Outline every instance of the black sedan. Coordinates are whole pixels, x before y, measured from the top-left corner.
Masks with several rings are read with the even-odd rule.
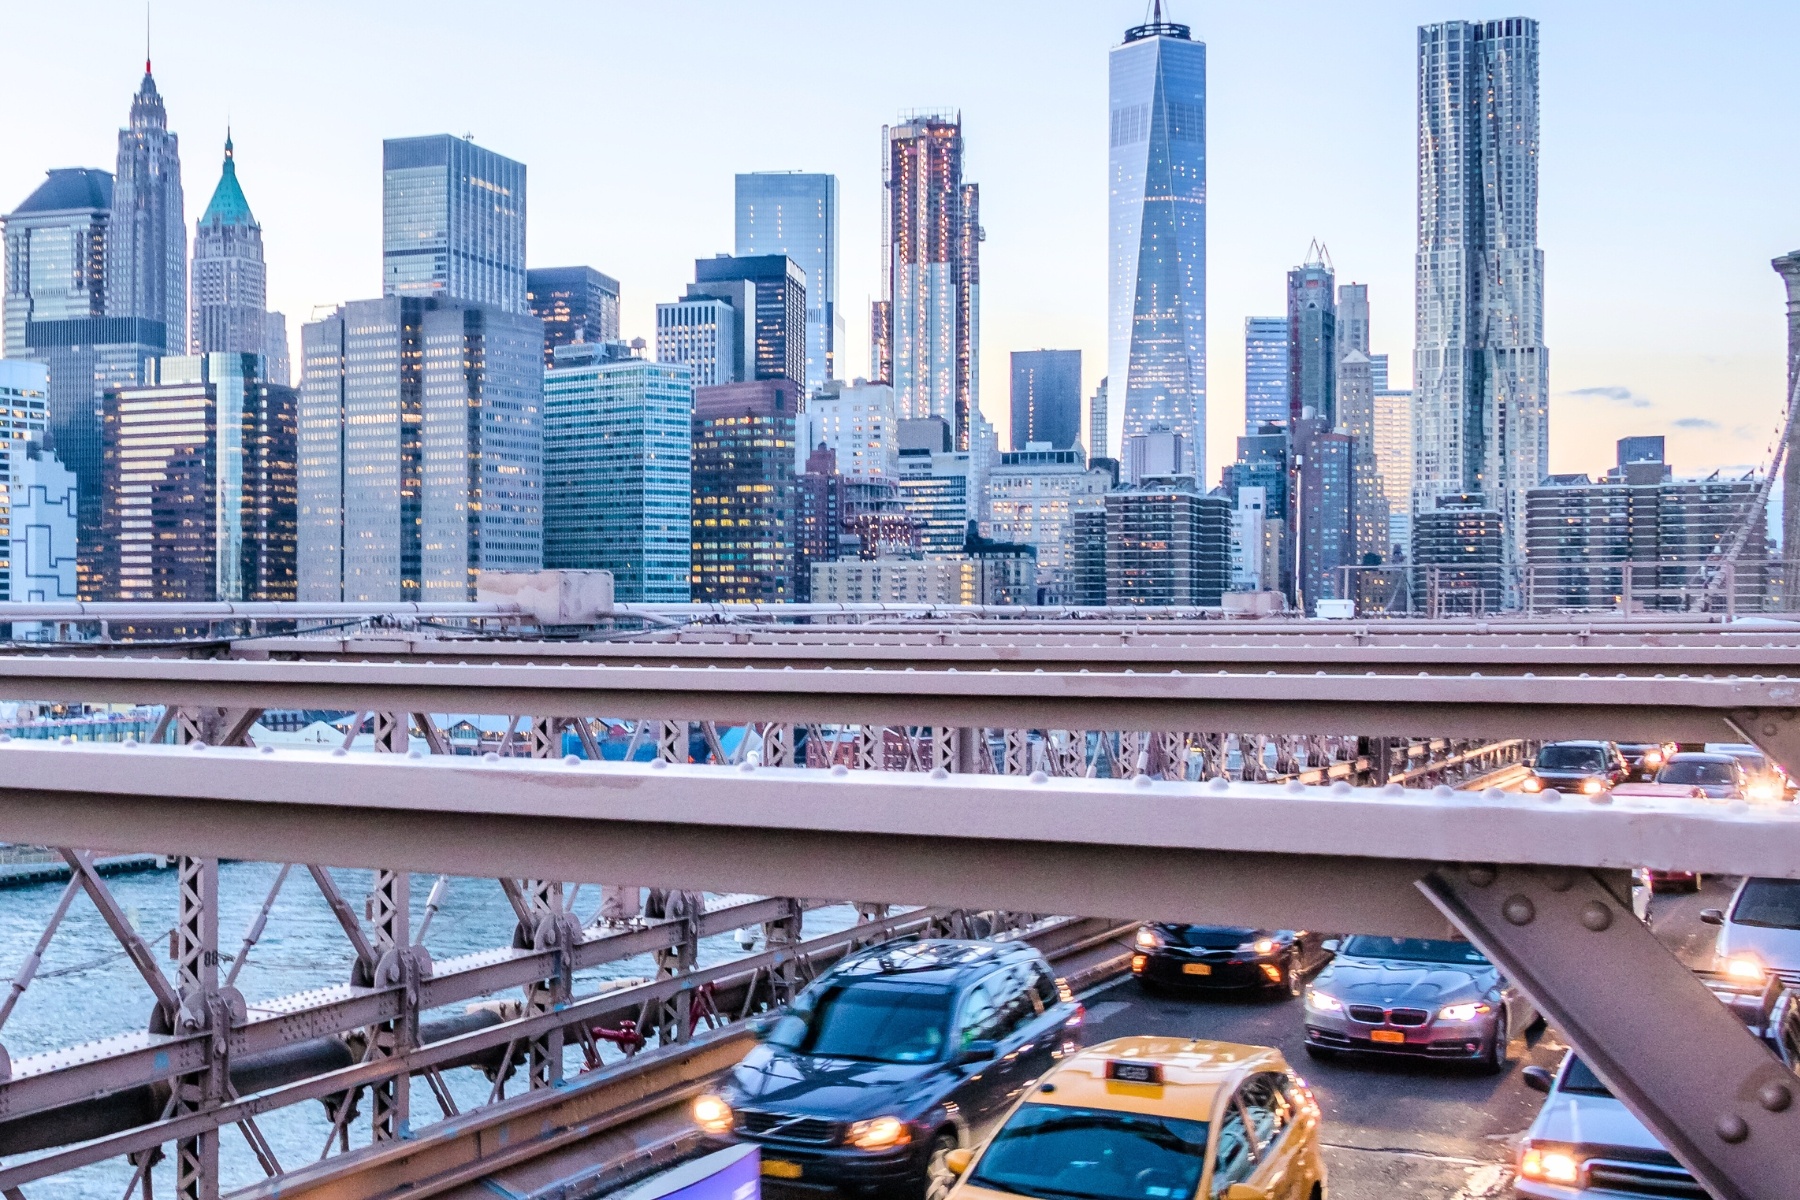
[[[1631,769],[1615,744],[1601,741],[1570,741],[1546,744],[1540,750],[1522,784],[1522,790],[1533,793],[1551,789],[1597,796],[1631,777]]]
[[[1024,1092],[1079,1044],[1083,1008],[1053,976],[1043,956],[1028,944],[932,940],[877,947],[850,957],[812,984],[733,1070],[722,1088],[695,1099],[692,1116],[705,1133],[760,1144],[763,1175],[771,1180],[873,1193],[940,1198],[955,1181],[945,1159],[953,1149],[977,1146]]]
[[[1136,935],[1136,950],[1131,961],[1133,975],[1147,988],[1210,990],[1227,989],[1279,990],[1296,997],[1302,993],[1305,977],[1328,961],[1331,954],[1323,947],[1328,935],[1315,932],[1164,923],[1142,925]]]

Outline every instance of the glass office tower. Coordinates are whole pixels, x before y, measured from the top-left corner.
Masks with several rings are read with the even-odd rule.
[[[1205,320],[1205,45],[1193,40],[1188,26],[1160,21],[1127,29],[1124,42],[1110,54],[1110,245],[1108,374],[1114,393],[1123,399],[1125,438],[1160,428],[1178,432],[1188,448],[1182,472],[1204,479],[1206,403]]]
[[[444,135],[384,140],[383,147],[383,295],[462,300],[494,305],[508,313],[526,313],[526,166],[466,140]]]
[[[1081,392],[1081,352],[1077,350],[1036,350],[1011,353],[1011,450],[1024,451],[1033,443],[1043,443],[1056,450],[1072,449],[1080,440]]]
[[[1289,417],[1288,360],[1288,320],[1284,317],[1247,317],[1245,321],[1245,433],[1254,436],[1266,422],[1287,422]]]
[[[827,379],[838,377],[838,347],[843,343],[842,319],[837,306],[837,280],[839,247],[838,182],[834,175],[796,172],[754,172],[735,176],[735,256],[744,257],[782,254],[796,262],[806,275],[806,394],[814,394]]]
[[[544,360],[546,370],[554,366],[554,348],[575,342],[600,343],[617,342],[620,337],[620,286],[617,280],[588,266],[552,267],[527,270],[527,297],[530,311],[545,323]]]

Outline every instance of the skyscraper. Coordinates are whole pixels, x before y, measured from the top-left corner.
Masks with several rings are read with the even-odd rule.
[[[754,373],[741,379],[768,380],[786,378],[802,384],[806,375],[808,282],[804,270],[784,253],[739,257],[720,254],[708,259],[696,259],[695,284],[688,289],[689,298],[716,294],[741,306],[742,291],[718,291],[716,286],[753,285],[751,310],[739,309],[741,322],[739,344],[750,348],[749,361]]]
[[[542,563],[542,326],[534,317],[481,304],[399,296],[352,302],[302,330],[303,370],[299,408],[299,599],[321,601],[469,600],[480,570],[538,570]]]
[[[1418,230],[1416,274],[1414,513],[1435,512],[1437,496],[1481,493],[1502,516],[1506,562],[1523,558],[1524,493],[1545,477],[1548,457],[1547,356],[1543,333],[1543,255],[1536,242],[1539,148],[1538,23],[1526,17],[1479,22],[1451,21],[1418,29]]]
[[[839,374],[838,353],[843,340],[843,321],[837,305],[837,273],[839,248],[838,183],[835,175],[794,172],[739,173],[735,180],[735,256],[787,255],[806,273],[806,362],[804,384],[808,396]]]
[[[1203,480],[1206,416],[1205,301],[1205,45],[1193,40],[1188,26],[1163,21],[1161,0],[1157,0],[1152,23],[1131,28],[1110,55],[1110,245],[1108,378],[1121,380],[1115,391],[1123,400],[1125,438],[1161,427],[1179,432],[1190,449],[1192,474]]]
[[[744,314],[738,306],[716,297],[697,296],[674,302],[656,304],[655,357],[659,363],[685,365],[690,370],[690,387],[711,387],[754,378],[753,345],[740,342],[738,330],[745,325]]]
[[[1287,304],[1290,429],[1305,415],[1321,417],[1327,430],[1335,424],[1337,344],[1334,274],[1324,247],[1315,241],[1309,246],[1306,262],[1287,273]]]
[[[553,351],[556,347],[578,341],[594,343],[617,342],[620,337],[620,287],[617,280],[587,266],[528,269],[526,274],[527,302],[530,311],[545,323],[544,353],[546,370],[554,365]]]
[[[494,305],[508,313],[529,313],[526,297],[526,166],[464,139],[441,134],[383,141],[383,295],[472,301]]]
[[[221,176],[206,209],[196,225],[190,289],[192,308],[190,339],[192,354],[216,353],[264,355],[263,379],[287,387],[290,376],[284,316],[267,312],[266,272],[261,227],[255,220],[237,178],[233,143],[228,131]]]
[[[961,115],[919,114],[884,130],[883,280],[885,296],[873,312],[871,324],[880,360],[876,370],[894,386],[902,420],[939,416],[950,424],[955,450],[970,450],[979,406],[979,245],[984,235],[979,225],[978,185],[963,182]]]
[[[1089,441],[1088,450],[1090,458],[1110,459],[1108,379],[1103,376],[1089,402]]]
[[[152,320],[163,327],[165,352],[178,353],[185,346],[187,326],[187,249],[178,139],[167,127],[166,111],[147,62],[144,77],[131,105],[128,127],[119,131],[117,161],[106,250],[107,316]]]
[[[0,548],[6,552],[0,567],[0,601],[77,600],[75,479],[46,448],[47,370],[43,363],[0,359],[0,444]]]
[[[70,168],[51,170],[46,179],[18,207],[0,219],[5,251],[4,296],[4,357],[25,358],[30,323],[99,318],[106,314],[106,235],[112,207],[113,176],[98,169]]]
[[[1072,449],[1080,441],[1081,393],[1081,352],[1077,350],[1014,351],[1011,355],[1011,450],[1025,451],[1031,443],[1043,443],[1056,450]]]
[[[796,418],[801,407],[799,383],[785,376],[695,390],[692,429],[692,561],[690,579],[694,602],[778,602],[792,600],[798,526],[794,483]]]
[[[1288,320],[1284,317],[1252,317],[1245,318],[1245,433],[1252,436],[1264,423],[1289,421],[1289,387]]]

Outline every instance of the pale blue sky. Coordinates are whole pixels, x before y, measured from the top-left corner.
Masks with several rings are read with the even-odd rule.
[[[867,372],[866,302],[878,288],[879,127],[907,107],[961,108],[970,177],[983,185],[982,408],[1005,430],[1008,351],[1043,346],[1081,348],[1088,392],[1104,371],[1107,51],[1148,9],[1144,0],[1014,3],[982,0],[387,4],[158,0],[153,41],[157,78],[181,142],[190,223],[210,194],[227,116],[235,128],[241,179],[269,246],[271,297],[296,330],[315,308],[379,292],[380,139],[433,132],[464,133],[528,164],[532,264],[590,263],[623,281],[626,335],[650,336],[653,303],[678,295],[696,257],[731,249],[734,172],[794,168],[837,173],[843,206],[841,303],[849,326],[848,374]],[[1611,440],[1627,433],[1670,433],[1681,471],[1761,462],[1782,407],[1783,299],[1768,259],[1800,245],[1791,48],[1800,41],[1800,4],[1562,3],[1476,9],[1417,3],[1170,3],[1209,48],[1209,457],[1214,477],[1242,426],[1242,318],[1280,310],[1283,274],[1315,236],[1327,242],[1341,278],[1370,283],[1376,346],[1409,378],[1414,217],[1414,37],[1419,22],[1529,14],[1543,23],[1541,242],[1546,252],[1554,470],[1597,470],[1611,463]],[[96,0],[80,6],[0,0],[0,209],[16,205],[51,166],[110,166],[142,58],[142,4]]]

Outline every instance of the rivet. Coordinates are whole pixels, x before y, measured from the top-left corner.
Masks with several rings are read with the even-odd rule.
[[[1029,778],[1032,783],[1039,784],[1047,783],[1049,778],[1045,772],[1040,770],[1032,772]]]
[[[1776,735],[1777,731],[1777,727],[1772,723],[1764,724],[1763,731],[1765,735],[1772,736]]]
[[[1506,793],[1500,789],[1495,787],[1491,787],[1484,790],[1481,794],[1484,800],[1493,801],[1499,801],[1506,799]]]
[[[1750,1132],[1747,1122],[1740,1116],[1734,1113],[1728,1113],[1719,1118],[1715,1127],[1718,1136],[1727,1143],[1736,1144],[1746,1140]]]
[[[943,766],[934,767],[930,773],[930,777],[935,780],[941,780],[949,778],[949,772]]]
[[[830,773],[835,777],[841,777],[846,776],[849,772],[848,768],[845,764],[839,763],[831,766]]]
[[[490,751],[483,754],[483,760],[488,763],[496,763],[500,761],[500,755],[496,752]]]
[[[578,766],[582,764],[583,760],[580,756],[570,754],[563,757],[563,763],[568,766]]]
[[[1601,932],[1609,928],[1613,920],[1611,910],[1600,901],[1592,901],[1583,907],[1580,918],[1584,927],[1594,932]]]
[[[1497,872],[1494,867],[1485,865],[1478,865],[1467,868],[1466,875],[1468,881],[1473,887],[1484,888],[1491,886],[1497,878]]]
[[[1549,869],[1540,873],[1546,887],[1553,892],[1560,894],[1565,893],[1573,887],[1574,879],[1572,873],[1561,869]]]
[[[346,756],[347,752],[342,746],[332,748],[331,755],[335,757],[341,757]]]
[[[1771,1082],[1762,1086],[1757,1093],[1758,1102],[1769,1112],[1781,1112],[1786,1110],[1792,1102],[1793,1096],[1790,1088],[1781,1083]]]
[[[1152,778],[1148,774],[1140,773],[1133,777],[1133,784],[1138,787],[1150,787],[1153,782]]]
[[[1508,922],[1517,926],[1529,925],[1535,918],[1535,906],[1529,898],[1521,894],[1516,894],[1505,901],[1502,907],[1502,914]]]
[[[275,753],[275,747],[269,743],[258,747],[259,753],[267,755]],[[135,745],[135,743],[130,744]]]
[[[657,758],[650,761],[649,766],[653,769],[665,769],[668,765],[667,761],[660,758]]]
[[[192,749],[198,751],[207,749],[208,747],[206,742],[202,740],[196,740],[190,744]]]

